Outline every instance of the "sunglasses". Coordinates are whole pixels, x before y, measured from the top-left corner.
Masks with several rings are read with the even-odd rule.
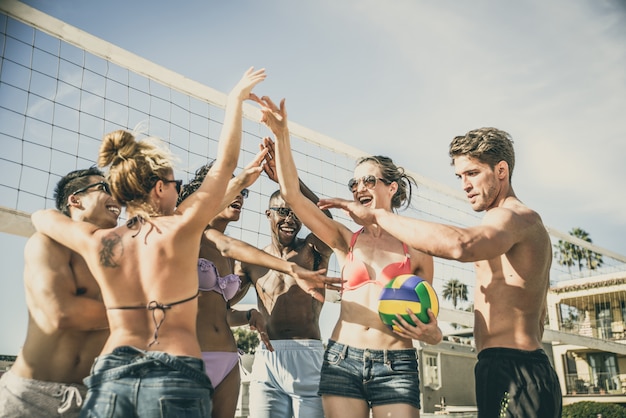
[[[249,194],[249,190],[246,188],[244,188],[240,193],[244,199],[248,198]]]
[[[373,189],[376,185],[378,179],[387,185],[392,184],[386,180],[382,178],[378,178],[373,175],[367,175],[360,178],[353,178],[348,181],[348,186],[349,190],[353,193],[357,190],[359,183],[362,182],[364,186],[368,189]]]
[[[176,190],[178,194],[180,194],[182,186],[183,181],[181,180],[176,180],[162,179],[163,178],[159,179],[165,183],[175,183]]]
[[[94,187],[98,187],[97,191],[102,191],[109,195],[112,195],[109,184],[103,181],[101,181],[96,183],[90,184],[73,192],[70,196],[74,196],[80,193],[82,193],[87,192],[90,188]]]
[[[280,217],[285,219],[290,216],[295,220],[299,220],[295,213],[290,208],[280,207],[271,207],[268,209],[275,211]]]

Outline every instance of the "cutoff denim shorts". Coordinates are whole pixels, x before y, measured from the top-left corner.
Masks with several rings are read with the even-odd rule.
[[[388,350],[375,350],[354,348],[329,340],[323,361],[319,391],[320,395],[330,395],[361,399],[367,401],[370,407],[400,403],[412,405],[416,408],[420,409],[420,396],[418,366],[416,349]]]
[[[97,357],[94,362],[90,375],[83,380],[88,389],[87,397],[79,417],[121,417],[138,416],[142,418],[149,417],[211,417],[211,398],[213,391],[210,381],[204,370],[204,362],[199,358],[184,356],[175,356],[162,352],[141,350],[130,346],[122,346],[115,349],[109,354]]]

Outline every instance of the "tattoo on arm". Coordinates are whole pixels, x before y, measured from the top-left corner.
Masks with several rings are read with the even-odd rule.
[[[119,266],[115,260],[117,252],[118,257],[121,257],[123,250],[121,236],[115,233],[112,233],[102,238],[102,248],[100,251],[100,264],[104,267],[108,267],[115,268]]]

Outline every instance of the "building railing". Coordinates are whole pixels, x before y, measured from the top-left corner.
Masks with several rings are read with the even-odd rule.
[[[566,375],[566,383],[567,395],[601,396],[606,395],[626,394],[626,374],[602,373],[596,373],[592,376],[582,376],[578,374],[571,373]]]
[[[606,340],[626,343],[626,326],[624,321],[589,320],[585,322],[566,320],[559,323],[559,330],[564,332]]]

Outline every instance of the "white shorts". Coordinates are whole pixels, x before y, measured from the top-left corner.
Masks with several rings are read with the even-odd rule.
[[[262,344],[257,348],[251,374],[250,389],[250,405],[255,405],[250,410],[250,418],[289,418],[293,416],[301,418],[320,418],[324,417],[321,398],[318,394],[320,375],[324,352],[324,347],[321,341],[317,340],[272,340],[271,343],[275,351],[271,352]]]

